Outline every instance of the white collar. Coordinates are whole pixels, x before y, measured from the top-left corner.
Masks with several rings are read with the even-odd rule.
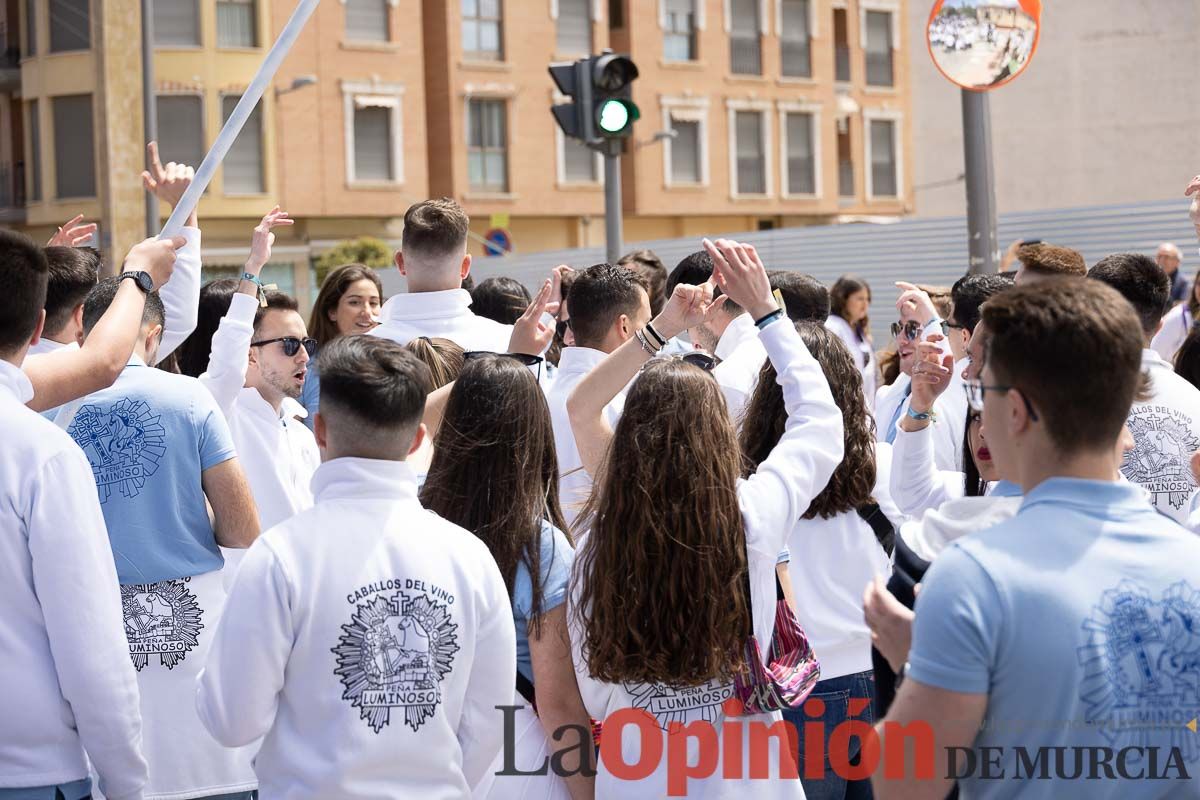
[[[608,354],[592,348],[577,346],[572,346],[561,349],[559,360],[559,374],[580,373],[585,373],[589,372],[601,363]]]
[[[147,366],[145,361],[135,352],[131,354],[126,366],[139,366],[143,367]]]
[[[746,341],[757,336],[757,329],[748,312],[744,312],[732,320],[723,333],[718,342],[714,355],[723,360],[728,359],[737,348]]]
[[[363,499],[372,498],[394,500],[417,500],[417,481],[415,473],[408,462],[350,457],[343,457],[324,462],[314,473],[310,485],[316,502],[340,499]]]
[[[462,289],[453,289],[440,291],[397,294],[390,298],[381,309],[380,315],[384,324],[395,321],[418,320],[455,317],[470,313],[471,297],[470,293]]]
[[[1173,371],[1173,367],[1156,351],[1150,348],[1144,348],[1142,351],[1142,367],[1147,368],[1153,367],[1160,368],[1165,367]]]
[[[243,387],[239,395],[241,402],[245,404],[246,409],[257,416],[275,423],[282,421],[286,423],[288,418],[298,416],[302,418],[307,416],[308,412],[302,405],[292,398],[284,396],[280,410],[277,414],[275,410],[262,396],[258,390],[252,387]]]
[[[34,388],[30,380],[20,368],[5,360],[0,360],[0,388],[9,392],[15,397],[20,404],[25,405],[35,396]]]

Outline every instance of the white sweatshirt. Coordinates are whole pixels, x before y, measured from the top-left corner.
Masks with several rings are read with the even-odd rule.
[[[758,335],[778,373],[788,415],[784,436],[751,478],[738,482],[737,491],[745,529],[754,633],[763,648],[769,647],[776,615],[775,566],[790,530],[828,480],[844,454],[842,413],[834,402],[822,372],[791,323],[785,319],[769,325]],[[683,689],[658,685],[609,684],[592,679],[579,646],[584,634],[579,628],[578,600],[580,587],[577,580],[573,586],[568,614],[577,679],[586,708],[593,717],[602,721],[620,709],[637,708],[648,710],[660,725],[664,757],[651,777],[636,783],[615,778],[601,760],[596,785],[596,798],[661,798],[667,796],[667,725],[674,721],[686,724],[698,721],[712,723],[720,735],[725,718],[722,703],[732,695],[733,685],[713,681],[702,687]],[[750,725],[741,725],[742,779],[725,779],[720,765],[710,777],[688,781],[688,797],[717,798],[804,798],[800,780],[780,779],[777,745],[770,748],[770,779],[751,779],[748,761]],[[623,730],[622,747],[626,764],[638,763],[641,753],[637,729],[631,726]],[[738,718],[738,722],[772,724],[782,717],[777,713]],[[689,740],[689,764],[697,763],[696,739]],[[737,759],[739,755],[723,748],[718,760]],[[611,728],[602,735],[617,735]]]
[[[918,517],[927,510],[936,508],[951,500],[963,497],[965,492],[963,471],[939,469],[934,455],[934,425],[930,424],[921,430],[909,432],[897,426],[897,433],[893,446],[893,459],[889,491],[892,499],[903,514],[910,517]]]
[[[199,378],[216,400],[228,423],[239,458],[245,472],[257,505],[262,531],[274,526],[312,505],[311,479],[320,463],[320,454],[312,432],[294,416],[305,411],[298,403],[285,401],[281,413],[277,413],[255,388],[245,387],[249,346],[253,336],[253,320],[259,305],[256,297],[237,292],[213,339],[208,370]]]
[[[444,291],[396,294],[386,302],[380,312],[382,323],[368,334],[393,340],[402,345],[420,336],[448,338],[467,351],[507,352],[513,327],[476,315],[470,310],[471,298],[469,292],[461,289]]]
[[[1175,373],[1170,365],[1151,349],[1144,349],[1141,367],[1150,374],[1150,399],[1146,402],[1133,404],[1127,423],[1134,439],[1134,449],[1126,455],[1121,471],[1129,481],[1140,485],[1151,494],[1153,503],[1158,510],[1181,524],[1187,524],[1190,497],[1197,486],[1189,464],[1192,454],[1200,449],[1200,390]]]
[[[1173,364],[1176,353],[1192,328],[1194,322],[1186,301],[1176,305],[1163,316],[1161,329],[1153,338],[1151,347],[1163,359],[1169,364]]]
[[[842,316],[832,315],[826,319],[825,327],[838,336],[848,348],[863,378],[863,389],[869,411],[873,410],[879,379],[879,369],[872,342],[869,338],[860,339],[849,323]]]
[[[822,681],[871,670],[871,633],[864,620],[862,601],[864,587],[877,575],[887,578],[891,571],[890,560],[868,523],[852,509],[830,518],[799,519],[787,540],[790,559],[788,570],[798,618],[820,663]],[[878,444],[876,448],[877,473],[873,496],[883,512],[895,526],[903,522],[888,495],[888,464],[892,455],[887,444]]]
[[[34,395],[29,379],[13,364],[0,360],[0,532],[0,684],[6,688],[0,695],[0,788],[32,788],[71,782],[87,777],[89,757],[100,779],[101,790],[112,800],[142,797],[148,767],[142,755],[142,730],[138,686],[125,640],[120,588],[89,462],[67,434],[23,405]]]
[[[202,282],[201,269],[201,230],[196,227],[183,227],[180,232],[187,242],[177,252],[177,257],[171,277],[161,289],[159,295],[164,307],[165,324],[156,357],[158,364],[168,357],[197,328],[199,295]]]
[[[757,384],[758,376],[767,359],[767,354],[759,340],[754,322],[749,313],[742,313],[729,324],[720,338],[714,354],[721,362],[711,371],[720,386],[734,424],[738,425]]]
[[[905,522],[900,528],[899,534],[914,553],[925,561],[933,561],[949,544],[968,534],[983,531],[1016,515],[1023,501],[1023,496],[1011,494],[995,494],[981,497],[961,497],[947,501],[927,511],[921,518]]]
[[[213,736],[228,747],[264,738],[255,766],[263,798],[423,798],[466,798],[501,748],[504,718],[496,706],[513,704],[516,649],[510,599],[493,557],[479,538],[420,507],[413,470],[403,462],[340,458],[324,463],[313,477],[314,507],[263,534],[246,554],[232,589],[206,666],[198,681],[196,701],[200,717]]]

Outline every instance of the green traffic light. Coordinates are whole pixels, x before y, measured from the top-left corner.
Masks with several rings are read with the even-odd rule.
[[[598,123],[601,130],[606,133],[613,134],[623,131],[628,125],[630,121],[630,110],[622,100],[611,99],[603,102],[598,115]]]

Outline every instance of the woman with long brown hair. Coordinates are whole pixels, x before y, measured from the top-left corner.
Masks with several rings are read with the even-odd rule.
[[[890,446],[875,443],[874,423],[864,401],[861,374],[850,351],[835,333],[820,325],[802,322],[796,326],[806,346],[821,367],[843,416],[845,455],[823,490],[816,496],[793,527],[787,543],[790,562],[787,571],[798,617],[821,664],[821,678],[810,696],[824,702],[823,778],[805,778],[805,722],[817,721],[799,709],[784,712],[784,718],[795,725],[799,734],[798,763],[807,795],[822,798],[870,798],[870,780],[848,782],[834,772],[829,761],[829,736],[849,717],[848,698],[875,698],[870,631],[863,619],[862,588],[878,574],[887,575],[890,570],[889,558],[868,518],[883,532],[892,532],[891,524],[902,520],[887,496]],[[785,401],[774,366],[765,364],[749,404],[741,437],[746,476],[753,475],[779,441],[787,420]],[[873,725],[876,716],[870,707],[852,716]]]
[[[327,274],[313,306],[308,327],[309,335],[318,341],[318,347],[322,347],[339,336],[365,333],[376,327],[382,300],[382,284],[375,270],[360,264],[348,264],[337,267]],[[307,374],[300,401],[308,412],[305,422],[311,429],[315,413],[319,410],[319,375],[314,363]]]
[[[590,714],[601,721],[623,709],[643,709],[661,730],[662,741],[647,744],[649,720],[638,733],[611,722],[603,731],[597,796],[666,797],[666,763],[642,781],[624,781],[609,768],[607,752],[621,754],[628,765],[665,747],[670,724],[713,724],[724,769],[687,784],[688,797],[800,798],[800,782],[779,778],[795,774],[791,756],[771,747],[770,780],[752,780],[746,762],[749,725],[731,726],[739,740],[722,729],[733,692],[733,677],[746,669],[745,648],[750,632],[768,648],[775,622],[775,565],[789,531],[830,477],[843,454],[841,416],[818,366],[772,297],[766,271],[753,247],[723,240],[704,241],[714,263],[713,280],[756,321],[759,336],[777,370],[789,413],[782,438],[753,476],[743,481],[736,435],[717,382],[702,368],[674,359],[649,360],[672,337],[703,322],[713,313],[713,285],[676,286],[663,312],[584,377],[568,401],[568,410],[585,469],[595,478],[594,490],[577,527],[582,533],[572,579],[572,645],[581,692]],[[607,422],[602,409],[635,377],[615,431]],[[778,712],[746,717],[746,722],[778,722]]]
[[[527,774],[545,761],[553,733],[568,724],[590,729],[572,667],[566,620],[566,592],[574,551],[564,533],[566,528],[558,500],[558,469],[549,410],[535,376],[521,360],[508,354],[471,353],[448,393],[437,430],[432,462],[420,496],[423,507],[474,533],[491,551],[509,590],[517,636],[518,706],[536,695],[537,718],[526,708],[516,712],[514,753],[503,754],[528,773],[520,776],[489,774],[475,792],[475,798],[592,798],[593,780],[581,773],[565,780],[554,774]],[[568,770],[582,768],[583,748],[576,748],[573,755],[560,756]]]
[[[869,411],[873,408],[876,391],[879,382],[879,368],[870,334],[869,307],[871,300],[871,289],[863,279],[847,275],[839,278],[830,291],[831,313],[825,325],[838,336],[847,346],[861,375],[861,382]]]

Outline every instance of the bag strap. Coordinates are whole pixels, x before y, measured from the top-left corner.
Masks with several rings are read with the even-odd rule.
[[[880,506],[877,502],[872,501],[857,508],[856,512],[871,528],[877,540],[889,557],[893,555],[895,547],[895,526],[883,512]]]
[[[532,683],[517,669],[515,682],[518,693],[532,706],[536,706],[534,687]]]

